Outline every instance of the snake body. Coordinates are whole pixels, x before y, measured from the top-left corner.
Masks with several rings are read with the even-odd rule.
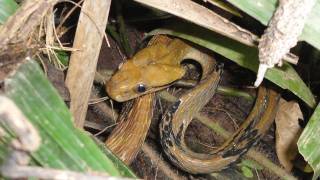
[[[121,149],[121,152],[116,150],[118,156],[124,157],[124,154],[131,156],[130,162],[139,150],[143,142],[151,120],[152,104],[150,99],[155,95],[149,95],[157,91],[168,87],[175,81],[180,79],[184,75],[185,71],[181,64],[184,59],[192,59],[199,63],[202,69],[202,74],[201,79],[198,85],[183,95],[167,109],[160,124],[160,131],[161,143],[165,153],[174,164],[184,170],[194,174],[201,173],[207,173],[221,170],[237,160],[243,154],[264,134],[273,121],[276,111],[279,95],[275,91],[261,87],[258,92],[257,100],[250,114],[237,131],[222,145],[217,150],[207,154],[195,153],[186,146],[184,139],[185,132],[194,115],[210,100],[215,93],[219,82],[222,70],[216,64],[215,60],[208,55],[194,48],[178,39],[171,39],[165,36],[156,36],[149,44],[146,48],[140,51],[134,57],[123,64],[107,84],[106,89],[110,97],[118,101],[124,101],[138,97],[140,102],[127,114],[133,116],[134,120],[129,116],[125,116],[130,119],[122,122],[131,122],[128,124],[139,124],[141,125],[135,126],[136,130],[128,125],[118,125],[112,134],[112,140],[107,140],[107,145],[112,151],[115,149]],[[139,117],[135,115],[144,102],[143,98],[149,99],[142,111],[146,111],[146,114],[139,112],[144,119],[138,123]],[[139,141],[135,141],[136,145],[129,145],[135,147],[128,153],[128,148],[124,148],[120,146],[128,147],[127,143],[131,141],[128,136],[139,139]],[[150,120],[146,120],[148,115]],[[139,126],[144,127],[139,130]],[[115,145],[110,148],[110,144]]]
[[[209,100],[208,96],[212,96],[212,95],[218,83],[215,82],[209,85],[206,82],[197,86],[204,89],[196,96],[188,95],[184,95],[177,100],[167,111],[161,122],[160,128],[161,144],[166,154],[175,165],[186,171],[194,174],[203,173],[208,173],[221,170],[228,167],[232,163],[238,160],[239,157],[248,151],[250,147],[256,143],[268,129],[272,123],[275,116],[279,97],[275,91],[261,87],[258,92],[258,96],[253,109],[247,118],[233,135],[223,144],[216,150],[208,154],[202,154],[191,151],[186,145],[184,139],[184,134],[194,115]],[[193,99],[198,97],[200,101]],[[211,82],[212,77],[210,77]]]

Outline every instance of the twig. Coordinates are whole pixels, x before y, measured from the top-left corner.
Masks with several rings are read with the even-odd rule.
[[[94,135],[94,136],[98,136],[103,133],[108,129],[114,126],[118,125],[118,123],[114,123],[114,124],[104,127],[102,130],[95,134]]]
[[[72,48],[63,46],[64,47],[59,47],[53,46],[46,44],[46,48],[52,49],[55,50],[70,51],[70,52],[79,51],[79,49]],[[44,48],[40,48],[40,50],[46,49]]]
[[[105,96],[100,98],[94,99],[90,99],[88,103],[88,105],[91,105],[96,104],[101,102],[105,102],[104,101],[109,99],[109,97],[107,96]]]
[[[78,4],[76,5],[70,9],[70,10],[63,18],[60,22],[56,29],[57,29],[57,32],[60,32],[62,27],[65,22],[77,8],[81,8],[81,5],[79,4],[82,4],[84,0],[81,0],[75,4]]]
[[[79,2],[77,3],[76,3],[71,0],[58,0],[61,2],[68,2],[75,5],[76,6],[80,8],[81,8],[81,14],[82,12],[84,16],[85,14],[89,20],[90,19],[95,27],[96,27],[97,33],[100,33],[98,34],[103,35],[107,43],[108,47],[110,47],[110,44],[107,36],[104,30],[103,30],[99,28],[99,24],[96,23],[94,18],[88,13],[87,12],[86,10],[82,9],[82,5],[81,7]],[[106,9],[108,9],[111,7],[109,6],[110,7]],[[108,19],[107,17],[106,19]]]
[[[85,125],[83,125],[87,128],[93,129],[96,130],[102,130],[106,127],[101,123],[98,123],[89,121],[85,121]]]
[[[220,111],[226,114],[232,121],[235,129],[239,128],[239,126],[236,121],[229,112],[224,109],[222,109],[214,107],[213,109],[212,107],[213,110]]]
[[[94,110],[107,116],[114,120],[113,122],[117,122],[116,121],[118,118],[118,114],[110,107],[105,103],[97,103],[91,106],[94,107]],[[92,93],[92,98],[97,99],[100,97],[96,94],[98,94],[98,90],[95,88],[93,88]]]

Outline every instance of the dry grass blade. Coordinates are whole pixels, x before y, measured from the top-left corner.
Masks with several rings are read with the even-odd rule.
[[[135,1],[152,7],[172,14],[208,29],[218,33],[249,46],[254,46],[258,44],[259,38],[255,35],[250,32],[231,22],[227,19],[204,7],[196,3],[189,0],[164,0],[160,1],[154,0],[135,0]],[[295,55],[291,54],[287,54],[284,58],[285,61],[295,64],[297,63],[298,59]]]
[[[24,2],[22,6],[18,9],[16,13],[7,20],[6,24],[1,27],[0,32],[0,50],[2,50],[6,49],[9,42],[13,43],[16,41],[23,41],[27,39],[34,30],[36,26],[40,23],[41,19],[45,16],[47,12],[57,1],[57,0],[40,1],[40,0],[35,1],[33,0],[29,0]]]
[[[258,37],[246,30],[233,23],[219,15],[200,5],[196,3],[189,0],[164,0],[160,1],[156,0],[134,0],[137,2],[153,7],[172,14],[192,22],[206,28],[219,33],[225,36],[250,46],[253,46],[257,44]]]

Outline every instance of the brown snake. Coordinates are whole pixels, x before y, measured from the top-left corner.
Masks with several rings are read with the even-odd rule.
[[[140,149],[146,137],[152,117],[154,98],[154,92],[166,88],[184,75],[185,69],[181,66],[181,62],[186,59],[193,59],[201,65],[202,71],[201,79],[198,85],[184,94],[168,108],[161,121],[160,126],[160,131],[161,143],[165,153],[174,164],[184,170],[191,173],[208,173],[221,170],[237,160],[240,156],[247,152],[250,147],[255,144],[268,129],[272,123],[276,112],[279,98],[279,94],[272,90],[260,86],[256,101],[252,111],[236,132],[222,145],[216,150],[208,154],[202,154],[191,151],[186,145],[184,139],[185,132],[194,115],[210,100],[215,93],[220,79],[221,72],[221,68],[217,68],[215,60],[206,54],[201,52],[178,39],[171,39],[165,36],[157,36],[150,41],[149,46],[139,52],[131,59],[125,62],[114,75],[107,84],[106,89],[110,97],[117,101],[126,101],[130,99],[136,98],[130,110],[125,110],[120,122],[106,142],[107,146],[124,161],[128,164],[132,161]]]

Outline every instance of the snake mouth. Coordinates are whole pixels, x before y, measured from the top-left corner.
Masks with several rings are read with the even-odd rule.
[[[106,85],[105,89],[109,97],[114,100],[118,102],[124,102],[142,96],[146,94],[154,93],[154,92],[162,90],[169,87],[172,83],[163,86],[153,87],[148,89],[144,92],[137,92],[133,90],[129,90],[125,91],[126,90],[120,90],[119,88],[115,88],[117,87],[117,84],[112,82],[108,82]]]
[[[122,102],[127,101],[136,97],[137,96],[132,96],[130,93],[126,92],[121,92],[114,90],[112,86],[111,87],[107,85],[106,87],[106,91],[109,97],[114,100],[118,102]]]
[[[117,91],[115,90],[111,87],[107,86],[106,89],[106,91],[109,97],[114,100],[118,102],[123,102],[128,101],[141,96],[147,94],[151,93],[155,91],[157,91],[157,89],[153,90],[153,89],[145,91],[144,93],[136,93],[132,91]]]

